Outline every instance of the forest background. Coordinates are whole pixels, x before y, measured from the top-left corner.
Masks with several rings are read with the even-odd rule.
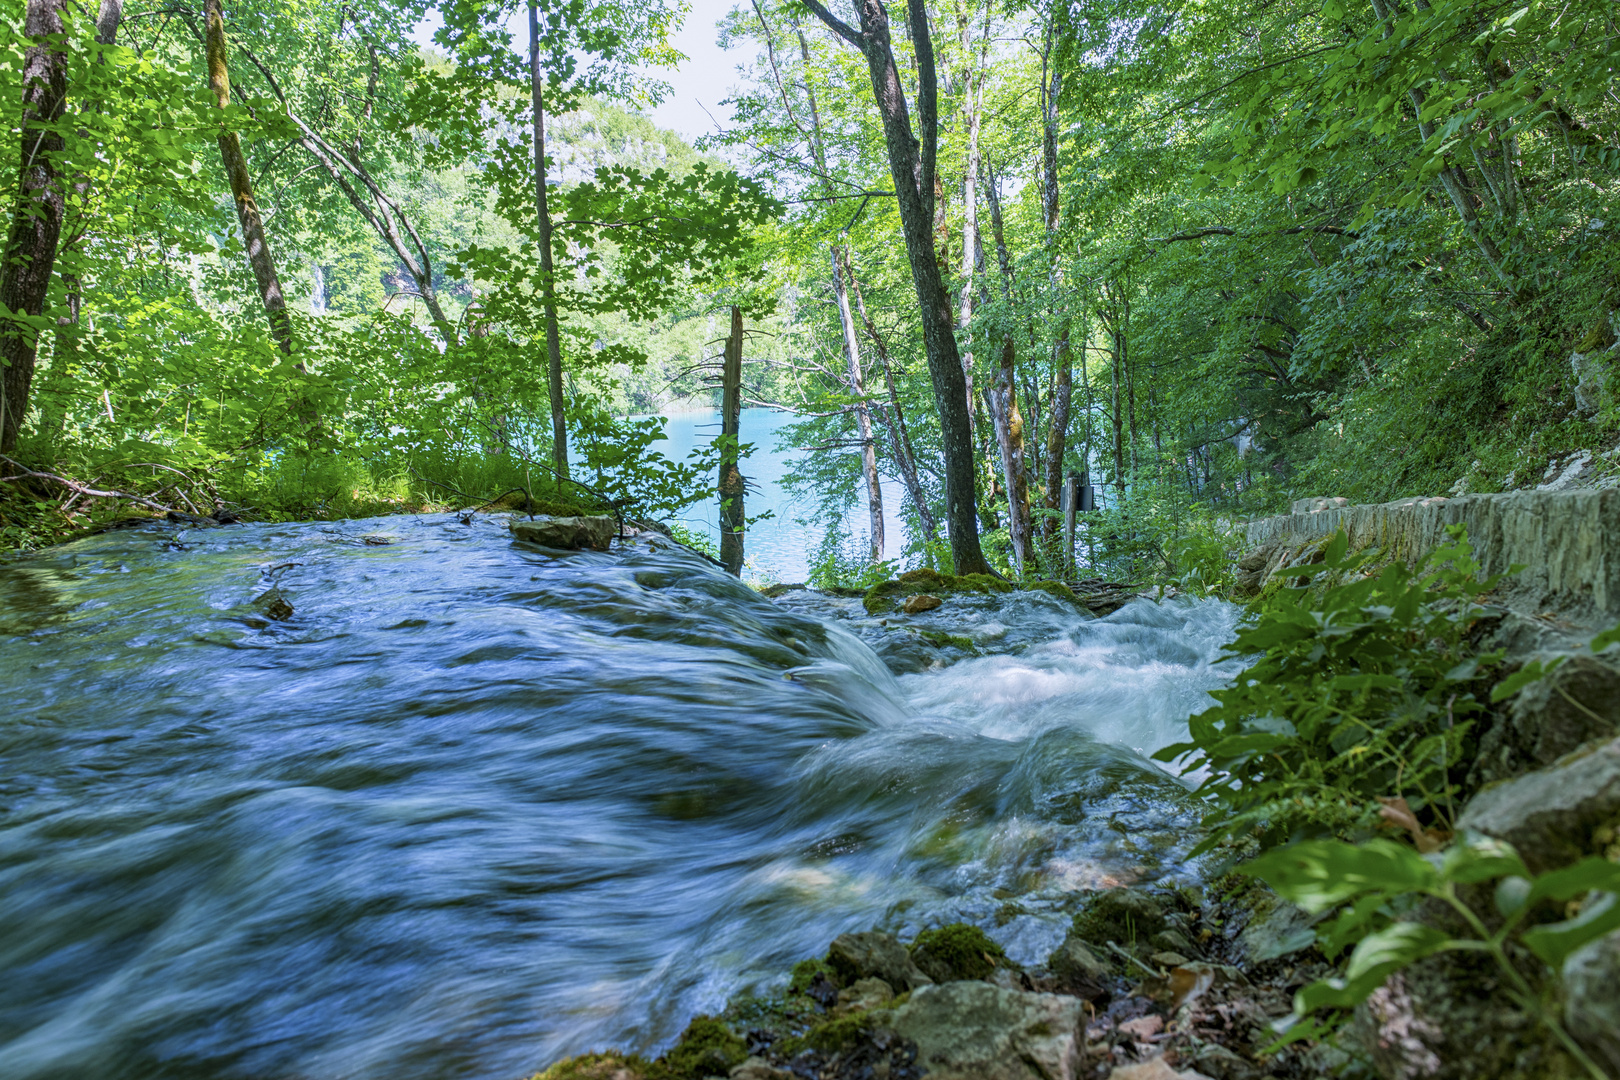
[[[1610,369],[1620,291],[1615,199],[1620,160],[1616,2],[1499,4],[1462,0],[1218,4],[1140,0],[835,4],[746,0],[717,29],[741,63],[729,121],[694,146],[643,118],[666,91],[679,0],[321,4],[13,1],[0,25],[0,105],[16,156],[0,291],[2,542],[32,545],[104,523],[123,506],[299,519],[478,504],[522,489],[538,506],[659,517],[712,497],[723,438],[684,463],[657,456],[658,408],[713,396],[732,308],[746,317],[743,400],[798,413],[796,487],[824,534],[816,579],[854,584],[921,562],[1025,576],[1061,577],[1059,492],[1066,473],[1088,473],[1100,506],[1084,518],[1088,575],[1213,573],[1233,523],[1305,495],[1383,498],[1502,490],[1537,483],[1554,454],[1612,446],[1620,423]],[[908,546],[883,536],[880,475],[902,482]],[[443,25],[421,46],[418,30],[435,11]]]

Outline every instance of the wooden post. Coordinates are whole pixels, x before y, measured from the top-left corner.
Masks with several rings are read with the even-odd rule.
[[[1080,493],[1080,478],[1078,474],[1071,472],[1065,478],[1062,497],[1062,503],[1064,518],[1064,542],[1063,563],[1066,575],[1072,578],[1075,573],[1075,543],[1076,513],[1079,505]]]
[[[721,562],[729,572],[739,577],[744,558],[744,480],[739,470],[738,440],[739,436],[743,327],[740,307],[731,308],[731,327],[725,350],[722,377],[722,439],[730,438],[723,447],[720,461],[718,489],[720,500],[720,548]]]

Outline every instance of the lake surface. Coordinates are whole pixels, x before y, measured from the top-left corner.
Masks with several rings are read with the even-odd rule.
[[[739,421],[742,442],[754,444],[755,450],[740,466],[749,483],[744,510],[751,517],[771,510],[773,517],[750,526],[745,538],[748,576],[787,582],[804,582],[809,577],[809,562],[823,540],[821,526],[801,526],[796,520],[812,508],[797,503],[781,484],[796,451],[779,445],[784,430],[799,418],[788,413],[762,408],[743,409]],[[654,448],[673,460],[684,461],[692,449],[718,436],[722,428],[719,410],[672,414],[666,418],[666,439]],[[907,535],[900,516],[903,488],[897,480],[884,478],[882,484],[884,503],[886,557],[895,558],[904,550]],[[718,544],[718,499],[692,506],[681,518],[688,527],[704,531]],[[850,533],[864,546],[870,531],[863,484],[858,475],[851,475],[850,485],[861,489],[859,503],[847,520]]]
[[[1140,756],[1185,735],[1185,720],[1232,671],[1215,660],[1237,614],[1223,603],[1137,603],[1097,620],[1040,593],[953,599],[933,615],[980,643],[977,658],[896,677],[853,632],[880,632],[852,604],[801,593],[774,604],[684,550],[656,541],[564,558],[512,542],[500,519],[441,516],[337,523],[121,530],[0,567],[0,1073],[7,1080],[517,1079],[565,1054],[611,1045],[653,1051],[738,989],[766,986],[842,931],[884,926],[904,935],[960,918],[985,926],[1018,961],[1037,962],[1060,940],[1074,902],[1088,889],[1182,874],[1199,813],[1180,784]]]

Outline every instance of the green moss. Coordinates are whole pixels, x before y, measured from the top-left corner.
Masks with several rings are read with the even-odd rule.
[[[954,587],[954,579],[947,575],[943,575],[931,568],[924,567],[906,572],[898,576],[897,581],[909,585],[915,586],[923,591],[927,591],[931,589],[948,589]]]
[[[983,594],[1012,592],[1015,588],[1009,582],[988,574],[977,574],[954,577],[926,568],[906,572],[895,579],[876,584],[865,592],[863,602],[866,612],[874,616],[892,613],[899,608],[898,598],[927,594],[945,596],[954,593],[978,593]]]
[[[911,945],[912,956],[920,968],[937,982],[945,982],[985,978],[999,964],[1005,962],[1004,951],[978,927],[963,923],[954,923],[943,927],[922,932]]]
[[[839,985],[837,973],[823,958],[813,958],[798,962],[791,969],[789,993],[805,994],[818,974],[824,975],[835,985]]]
[[[1000,578],[987,574],[969,574],[955,579],[957,591],[963,591],[981,593],[1006,593],[1015,591],[1015,587],[1010,583]]]
[[[700,1015],[692,1020],[674,1047],[654,1063],[648,1073],[648,1080],[699,1080],[715,1074],[724,1075],[747,1058],[746,1045],[720,1018]]]
[[[833,1019],[812,1027],[801,1035],[782,1040],[777,1047],[784,1057],[791,1058],[807,1049],[812,1049],[827,1055],[845,1050],[870,1037],[875,1026],[875,1015],[869,1011]]]
[[[1164,907],[1157,898],[1141,890],[1126,888],[1093,893],[1073,919],[1074,933],[1083,940],[1099,944],[1109,941],[1128,946],[1147,939],[1166,928]]]
[[[530,1080],[638,1080],[649,1075],[649,1063],[638,1055],[625,1055],[614,1052],[601,1052],[572,1057],[556,1063],[534,1076]]]
[[[909,590],[905,583],[895,580],[878,583],[867,590],[863,599],[863,606],[867,613],[874,616],[890,613],[897,609],[894,597],[906,594]]]
[[[919,630],[918,636],[937,648],[956,648],[971,653],[976,653],[976,647],[971,638],[949,634],[941,631]]]
[[[1031,591],[1040,591],[1079,607],[1080,602],[1078,597],[1068,585],[1058,581],[1047,581],[1043,580],[1026,583],[1024,589]]]

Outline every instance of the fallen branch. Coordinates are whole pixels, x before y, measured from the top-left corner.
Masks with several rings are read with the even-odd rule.
[[[13,482],[26,478],[42,479],[58,484],[76,495],[91,498],[125,499],[166,514],[177,513],[174,509],[140,495],[116,490],[103,490],[92,488],[53,473],[31,470],[10,457],[0,454],[0,460],[19,470],[20,475],[0,477],[0,481]]]

